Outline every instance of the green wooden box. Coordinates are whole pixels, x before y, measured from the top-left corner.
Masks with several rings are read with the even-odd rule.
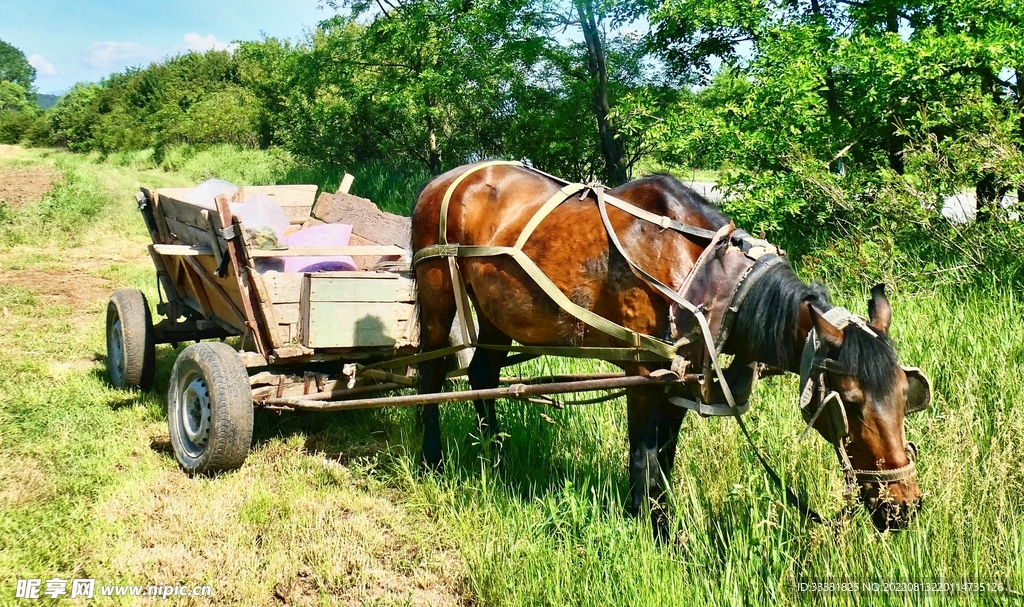
[[[354,272],[321,272],[304,274],[300,299],[300,340],[305,347],[317,349],[371,347],[397,347],[418,346],[418,321],[415,283],[408,274],[358,271]]]

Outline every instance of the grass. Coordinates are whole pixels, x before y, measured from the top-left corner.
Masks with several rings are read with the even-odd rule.
[[[13,600],[14,579],[28,577],[96,577],[98,583],[211,583],[216,603],[247,605],[292,604],[672,605],[921,604],[1010,604],[1021,596],[1004,594],[821,596],[794,592],[798,581],[996,581],[1024,591],[1024,469],[1019,459],[1024,433],[1024,300],[1005,287],[967,293],[951,290],[895,292],[893,338],[904,362],[922,367],[936,385],[934,408],[908,421],[907,434],[920,445],[919,481],[927,496],[923,511],[907,532],[878,535],[862,512],[834,532],[799,520],[781,502],[730,420],[685,418],[672,486],[678,543],[668,548],[653,544],[647,525],[622,515],[627,491],[625,404],[621,401],[557,411],[508,401],[498,405],[506,443],[499,459],[476,438],[472,406],[458,405],[441,409],[448,466],[441,476],[422,476],[416,465],[419,432],[412,409],[315,415],[258,414],[253,449],[242,470],[210,479],[184,477],[167,450],[164,391],[177,349],[159,347],[156,389],[151,392],[111,390],[104,378],[103,314],[109,292],[122,287],[142,288],[152,301],[156,296],[144,229],[132,206],[135,185],[185,185],[201,178],[194,164],[169,172],[142,157],[100,158],[28,150],[2,161],[57,167],[66,181],[41,202],[18,210],[0,226],[0,430],[0,605]],[[802,427],[796,408],[796,380],[790,376],[760,383],[747,419],[758,445],[819,510],[838,511],[842,482],[835,456],[820,438],[796,442]],[[527,374],[599,369],[599,364],[548,359],[510,371]],[[211,167],[261,165],[223,151],[205,161]],[[864,313],[864,293],[835,292],[837,302]]]

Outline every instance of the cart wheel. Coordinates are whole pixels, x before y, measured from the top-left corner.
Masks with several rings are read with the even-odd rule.
[[[170,438],[177,461],[187,473],[196,474],[235,469],[242,465],[250,448],[253,425],[253,407],[248,374],[236,351],[229,345],[218,342],[200,342],[185,348],[175,362],[171,374],[168,398],[168,417]]]
[[[146,390],[152,385],[155,367],[155,343],[151,313],[146,298],[141,291],[133,289],[122,289],[113,293],[108,304],[106,322],[107,352],[107,361],[110,380],[115,387],[122,388],[139,387]]]

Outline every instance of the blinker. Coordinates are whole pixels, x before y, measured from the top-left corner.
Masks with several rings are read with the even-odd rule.
[[[907,367],[902,367],[909,384],[908,388],[906,412],[908,415],[914,413],[920,412],[930,408],[932,397],[932,392],[931,383],[918,367]]]

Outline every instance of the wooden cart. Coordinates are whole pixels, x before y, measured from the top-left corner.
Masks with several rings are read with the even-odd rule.
[[[154,325],[146,297],[138,290],[115,291],[107,309],[107,349],[110,378],[114,386],[149,388],[153,379],[156,344],[194,341],[175,360],[168,392],[169,431],[176,458],[187,472],[199,473],[236,468],[243,463],[251,443],[254,406],[277,409],[341,410],[505,397],[536,400],[550,394],[616,389],[633,385],[693,381],[671,375],[653,378],[606,374],[535,378],[494,389],[426,394],[380,395],[416,386],[415,365],[419,343],[415,283],[408,264],[409,252],[399,246],[293,247],[283,250],[263,250],[252,247],[244,227],[231,213],[229,203],[257,194],[267,194],[283,209],[294,226],[308,221],[317,190],[313,185],[241,187],[231,201],[222,196],[205,206],[184,201],[187,189],[142,189],[136,198],[152,239],[149,251],[155,266],[161,300],[155,309],[164,318]],[[354,256],[365,263],[360,271],[297,273],[256,270],[261,257]],[[223,337],[239,337],[239,349],[223,344]],[[534,356],[523,354],[510,357],[509,365]]]

